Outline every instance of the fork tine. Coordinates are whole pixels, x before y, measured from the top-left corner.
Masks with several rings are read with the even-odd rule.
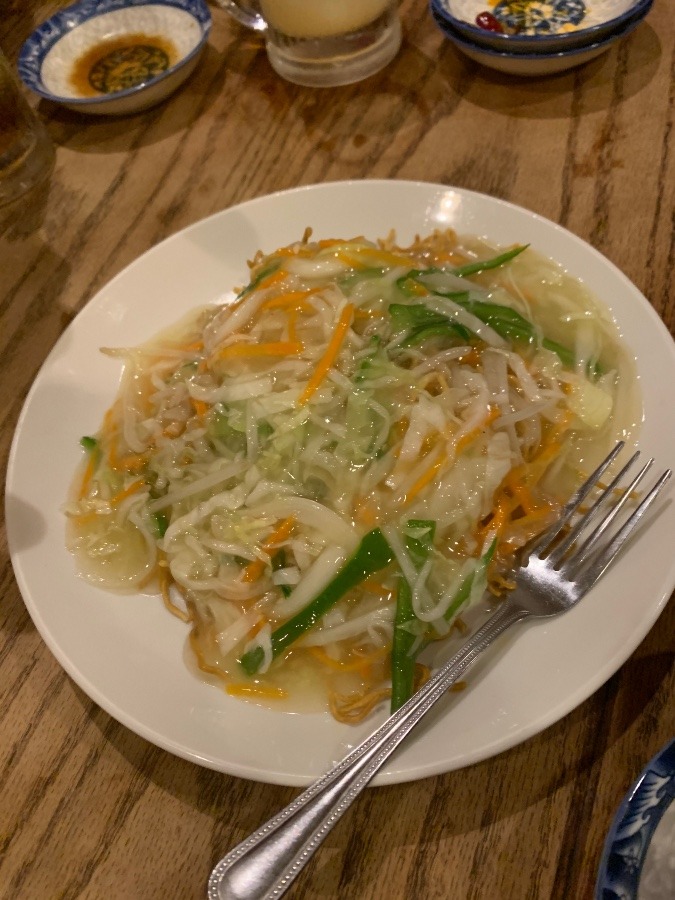
[[[606,570],[645,515],[671,476],[672,472],[668,469],[663,473],[649,492],[619,530],[604,550],[584,572],[576,579],[586,592],[601,576]]]
[[[565,527],[585,498],[624,447],[624,442],[620,440],[613,449],[583,484],[576,491],[564,507],[558,520],[548,529],[542,535],[531,547],[530,553],[541,554],[559,534],[561,529]]]
[[[623,467],[610,483],[601,493],[588,510],[578,521],[562,541],[555,545],[548,557],[549,562],[553,565],[557,565],[564,557],[567,552],[594,517],[607,498],[610,497],[639,456],[638,450]],[[596,531],[607,527],[627,500],[634,485],[631,485],[623,494],[612,513],[601,522]],[[646,470],[652,464],[653,460],[650,461],[637,478],[635,484],[639,481]],[[596,543],[599,536],[594,532],[589,539]]]
[[[587,539],[577,547],[572,555],[565,562],[563,569],[569,566],[579,567],[590,556],[602,536],[617,517],[621,510],[637,489],[640,483],[655,461],[651,458],[642,468],[627,487],[623,490],[619,499],[607,513]],[[590,512],[594,514],[604,501],[616,487],[617,478],[600,497]],[[581,533],[585,524],[590,521],[593,515],[589,514],[578,524],[583,527],[575,528],[577,535]],[[620,474],[621,477],[637,457],[637,453]]]

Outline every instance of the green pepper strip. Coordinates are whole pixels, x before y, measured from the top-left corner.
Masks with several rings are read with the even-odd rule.
[[[442,273],[447,271],[437,267],[432,267],[425,269],[412,269],[397,279],[395,283],[397,288],[406,296],[419,296],[410,286],[410,282],[415,283],[419,277],[425,275]]]
[[[413,692],[415,658],[410,652],[416,636],[404,629],[405,624],[415,618],[412,606],[412,591],[406,580],[402,579],[398,590],[392,654],[392,689],[391,712],[394,712],[409,699]],[[477,568],[463,581],[443,617],[448,623],[453,619],[469,598],[475,579],[489,564],[494,554],[497,542],[496,538],[480,559]],[[421,642],[417,652],[419,654],[427,647],[431,639],[427,638]],[[415,524],[436,524],[420,522]],[[421,568],[420,564],[415,566]]]
[[[274,631],[271,637],[273,658],[275,658],[285,651],[289,646],[317,623],[333,606],[346,593],[371,575],[388,565],[394,559],[394,554],[380,529],[376,528],[365,534],[356,551],[334,578],[304,609]],[[257,672],[264,659],[264,650],[260,647],[254,647],[242,656],[239,661],[247,674],[252,675]]]
[[[401,577],[398,588],[391,659],[391,675],[392,681],[391,710],[392,714],[404,704],[413,694],[414,684],[415,656],[411,651],[417,636],[405,629],[405,625],[415,618],[412,603],[412,587],[405,578]],[[420,569],[428,557],[434,539],[436,523],[431,520],[412,520],[407,523],[410,529],[427,529],[419,539],[406,535],[406,543],[408,552],[416,569]]]
[[[254,291],[263,279],[277,271],[281,265],[281,261],[276,260],[267,266],[236,296],[235,301],[239,300],[253,291]]]
[[[368,267],[345,276],[338,281],[338,287],[344,292],[349,292],[359,283],[365,280],[378,278],[383,276],[386,270],[380,267]]]
[[[90,436],[83,436],[80,440],[80,444],[92,461],[94,471],[96,471],[101,461],[102,453],[99,440]]]
[[[475,579],[490,563],[494,554],[497,542],[496,537],[488,549],[480,559],[477,568],[465,579],[444,615],[445,620],[450,622],[469,598]]]
[[[375,358],[382,345],[382,340],[379,335],[373,335],[370,339],[368,349],[368,354],[361,359],[354,376],[354,381],[355,385],[360,385],[367,380]]]
[[[169,524],[169,520],[167,515],[161,511],[150,514],[150,521],[154,534],[159,538],[164,537]]]
[[[457,277],[466,277],[501,266],[510,261],[525,250],[530,245],[521,245],[490,259],[480,260],[455,268],[430,267],[426,269],[417,269],[411,270],[396,280],[396,287],[407,296],[412,296],[416,293],[408,286],[408,282],[418,280],[421,276],[433,274],[451,274]]]
[[[434,292],[434,296],[447,297],[460,305],[490,327],[498,334],[511,342],[528,343],[536,343],[537,335],[534,326],[518,312],[510,307],[485,301],[471,299],[465,294]],[[410,321],[418,323],[401,343],[401,346],[409,346],[415,343],[420,343],[429,337],[441,336],[454,337],[451,329],[457,334],[461,334],[459,328],[464,331],[463,339],[468,340],[471,335],[468,329],[448,317],[440,315],[422,304],[410,305],[392,304],[392,307],[418,311],[407,315]],[[575,363],[574,353],[563,345],[544,337],[541,341],[542,347],[556,354],[566,367],[573,368]],[[589,364],[589,374],[596,377],[602,374],[603,368],[597,363]],[[425,317],[420,310],[425,310],[427,315],[426,322],[424,326]],[[401,314],[397,311],[393,314],[401,319]]]
[[[432,337],[461,338],[465,343],[471,339],[471,332],[465,326],[431,310],[422,304],[391,304],[389,310],[395,329],[400,330],[407,328],[411,329],[398,346],[412,346]],[[460,296],[468,298],[468,293],[464,292]]]
[[[517,342],[536,343],[537,337],[534,326],[517,311],[509,307],[484,301],[470,299],[465,301],[461,300],[456,301],[462,306],[506,339]],[[542,347],[556,354],[564,365],[569,368],[573,368],[575,364],[575,355],[570,349],[556,342],[544,337],[541,341]],[[598,363],[589,364],[589,374],[598,377],[602,372],[602,368]]]
[[[524,251],[530,245],[522,245],[514,248],[488,260],[481,260],[458,267],[451,270],[452,274],[458,277],[466,277],[488,270],[496,268],[510,261]]]

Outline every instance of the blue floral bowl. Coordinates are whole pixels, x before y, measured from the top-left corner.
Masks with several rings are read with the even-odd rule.
[[[653,0],[429,0],[435,18],[463,39],[476,45],[507,53],[546,53],[561,52],[597,44],[641,21],[650,10]]]
[[[192,72],[207,41],[211,25],[211,16],[205,0],[84,0],[62,10],[38,27],[22,46],[18,61],[18,73],[25,85],[44,98],[78,111],[106,115],[118,115],[136,112],[161,102],[178,88]]]
[[[590,45],[568,48],[563,51],[552,51],[546,52],[539,48],[538,52],[511,52],[477,44],[466,39],[463,35],[456,32],[432,9],[432,15],[437,25],[454,46],[471,60],[492,69],[506,74],[524,77],[538,77],[556,74],[587,63],[605,53],[616,41],[630,33],[639,23],[629,23],[619,30]]]
[[[675,897],[675,871],[673,867],[673,849],[675,839],[675,741],[671,741],[651,760],[628,791],[617,812],[606,840],[598,874],[595,893],[596,900],[664,900]]]

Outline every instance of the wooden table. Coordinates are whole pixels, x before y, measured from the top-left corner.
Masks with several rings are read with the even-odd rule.
[[[668,0],[657,0],[645,23],[601,59],[559,76],[524,81],[497,75],[464,60],[437,31],[422,0],[406,0],[402,7],[406,41],[388,70],[360,85],[322,92],[284,84],[270,69],[260,45],[215,8],[210,47],[193,77],[176,96],[149,112],[121,119],[88,118],[42,103],[38,108],[58,149],[56,167],[45,202],[23,212],[0,246],[0,333],[1,457],[4,464],[24,397],[41,363],[69,321],[112,276],[158,241],[214,211],[274,190],[326,180],[373,177],[428,180],[474,189],[513,201],[564,225],[599,249],[636,283],[675,333],[675,245],[673,238],[675,175],[675,24]],[[414,783],[369,790],[331,835],[291,894],[299,898],[449,898],[503,900],[591,898],[602,843],[618,801],[643,764],[675,733],[675,605],[671,603],[636,653],[596,694],[560,722],[515,749],[468,769]],[[177,759],[133,734],[98,708],[63,674],[31,623],[13,578],[3,529],[0,667],[0,896],[13,900],[92,898],[180,900],[203,897],[208,873],[218,857],[295,796],[298,790],[237,780]],[[8,1],[0,28],[0,42],[12,60],[32,27],[52,12],[57,3]]]

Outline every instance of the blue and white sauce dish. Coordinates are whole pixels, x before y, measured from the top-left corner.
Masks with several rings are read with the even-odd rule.
[[[440,29],[456,48],[472,61],[505,74],[521,77],[539,77],[561,73],[589,62],[605,53],[617,41],[626,36],[637,26],[638,22],[625,24],[621,29],[592,44],[558,51],[545,52],[540,48],[535,52],[510,52],[506,50],[498,50],[469,41],[462,35],[453,30],[436,12],[432,5],[432,17]]]
[[[547,53],[594,45],[644,18],[654,0],[431,0],[431,7],[436,16],[465,40],[500,52],[527,53],[543,52]]]
[[[36,29],[21,48],[18,61],[18,74],[29,89],[45,98],[74,110],[101,115],[118,115],[132,113],[151,107],[165,99],[179,87],[193,71],[206,44],[211,26],[211,16],[205,0],[83,0],[60,11]]]
[[[596,900],[672,900],[675,896],[675,795],[675,739],[652,759],[629,789],[617,812],[606,840],[599,869],[595,895]]]

